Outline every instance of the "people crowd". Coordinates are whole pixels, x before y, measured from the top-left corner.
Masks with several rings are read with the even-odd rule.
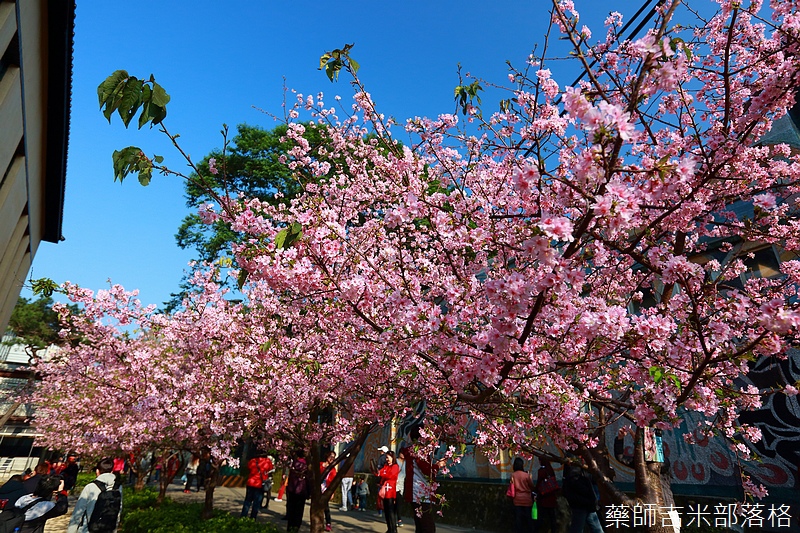
[[[332,487],[332,495],[341,491],[341,511],[370,512],[386,521],[387,533],[397,533],[402,521],[400,513],[402,501],[409,505],[407,514],[413,518],[415,533],[435,533],[436,495],[431,485],[444,461],[422,453],[416,444],[420,431],[412,429],[407,440],[396,452],[383,445],[377,448],[378,457],[364,464],[377,481],[371,490],[367,474],[356,470],[354,461],[345,453],[340,459],[334,451],[323,452],[318,467],[321,494]],[[557,481],[555,469],[547,459],[541,458],[537,469],[530,461],[531,471],[526,470],[526,461],[520,457],[515,458],[506,492],[512,509],[514,533],[535,533],[558,530],[568,525],[559,523],[558,500],[562,495],[570,505],[569,532],[604,532],[599,513],[599,491],[579,458],[569,455],[564,463],[562,485]],[[20,533],[42,533],[47,520],[67,513],[69,505],[67,495],[75,485],[80,467],[79,456],[70,452],[59,461],[42,461],[23,475],[14,475],[0,487],[0,521],[12,511],[20,521]],[[268,508],[274,477],[280,480],[276,501],[286,500],[287,532],[297,532],[301,528],[313,477],[305,449],[297,448],[289,461],[281,460],[260,451],[247,461],[246,489],[240,516],[256,520],[260,509]],[[75,505],[69,522],[68,533],[88,533],[90,521],[95,520],[95,506],[111,508],[102,511],[115,528],[121,514],[121,480],[129,479],[129,461],[106,458],[95,465],[96,479],[84,487]],[[201,455],[196,453],[182,460],[184,493],[207,482]],[[175,456],[162,459],[151,458],[151,473],[155,471],[154,482],[162,475],[176,476]],[[333,518],[328,503],[324,505],[325,531],[333,531]],[[375,495],[374,507],[368,506],[368,496]],[[336,476],[341,468],[345,468],[342,476]]]

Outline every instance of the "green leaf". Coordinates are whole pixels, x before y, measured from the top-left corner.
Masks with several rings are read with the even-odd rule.
[[[657,366],[653,366],[649,368],[649,374],[656,384],[660,383],[664,377],[664,372],[663,368]]]
[[[241,290],[246,282],[249,275],[248,271],[244,269],[240,269],[239,274],[237,279],[237,283],[239,290]]]
[[[97,89],[100,109],[106,104],[110,96],[129,76],[126,70],[117,70],[108,77],[99,85]]]
[[[153,81],[152,101],[154,104],[162,108],[165,107],[171,98],[166,92],[162,86],[154,82]]]
[[[151,110],[150,112],[151,104],[147,101],[145,99],[139,119],[138,124],[138,129],[140,129],[148,122],[149,122],[152,117],[150,116]]]
[[[166,108],[157,105],[154,103],[150,105],[150,112],[151,126],[158,124],[163,121],[167,114]]]
[[[357,73],[360,67],[360,64],[354,60],[353,59],[349,59],[349,63],[353,74]]]
[[[39,278],[41,279],[31,280],[31,287],[34,294],[48,298],[59,288],[59,284],[49,278]]]
[[[148,186],[152,178],[152,168],[153,167],[149,166],[145,168],[139,168],[138,179],[139,183],[143,186]]]
[[[118,113],[124,124],[127,127],[141,105],[142,101],[142,86],[143,82],[131,76],[128,80],[122,92],[122,96],[119,101],[118,109]]]
[[[152,166],[150,162],[144,155],[140,148],[134,146],[130,146],[120,150],[115,150],[112,155],[114,171],[114,180],[122,182],[127,175],[135,171],[140,174],[140,182],[143,181],[140,173],[144,172],[145,176],[143,186],[149,183],[152,171]]]
[[[317,70],[322,70],[330,59],[331,59],[331,54],[326,52],[326,53],[321,56],[320,58],[320,62],[319,69]]]
[[[283,229],[276,234],[274,242],[275,242],[275,247],[279,249],[284,247],[284,245],[286,238],[288,234],[288,230],[287,229]]]
[[[164,158],[164,157],[159,155],[155,155],[153,158],[153,161],[158,164],[160,164],[163,162]]]
[[[295,222],[288,226],[290,227],[285,228],[276,234],[274,242],[275,242],[276,248],[282,249],[288,248],[297,240],[302,237],[302,226],[299,222]]]

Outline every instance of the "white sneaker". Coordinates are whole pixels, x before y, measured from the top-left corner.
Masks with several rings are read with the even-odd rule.
[[[276,498],[278,497],[274,498],[274,501],[282,501],[282,499],[280,498]]]
[[[347,511],[347,507],[343,507],[345,506],[341,507],[338,509],[341,511]]]

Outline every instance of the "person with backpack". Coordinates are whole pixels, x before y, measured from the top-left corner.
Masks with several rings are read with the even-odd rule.
[[[106,458],[97,463],[96,470],[97,478],[83,489],[77,502],[68,526],[67,533],[113,533],[116,529],[121,511],[122,503],[122,496],[120,483],[112,472],[114,467],[113,459]]]
[[[5,529],[12,532],[19,528],[19,533],[44,533],[45,524],[48,519],[64,515],[68,510],[68,503],[67,492],[64,488],[64,480],[59,476],[43,475],[33,493],[21,497],[16,502],[14,512],[19,518],[20,523],[13,525],[11,520],[4,523]],[[56,495],[56,500],[52,501],[53,495]],[[11,530],[7,528],[14,526]],[[4,529],[0,528],[0,533]]]
[[[287,512],[287,532],[298,532],[301,526],[305,507],[305,501],[309,496],[310,488],[308,476],[308,465],[305,458],[305,451],[299,447],[295,452],[293,462],[291,463],[286,491],[287,502],[286,506]]]

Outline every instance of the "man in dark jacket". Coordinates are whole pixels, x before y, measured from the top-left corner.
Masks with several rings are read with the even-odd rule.
[[[77,456],[70,454],[67,458],[66,465],[62,473],[65,482],[64,486],[65,490],[69,491],[73,489],[76,483],[79,471],[79,467],[77,461]]]
[[[42,475],[36,488],[32,494],[25,495],[18,499],[15,506],[18,509],[25,509],[25,520],[19,531],[23,533],[43,533],[47,520],[66,514],[68,510],[68,502],[67,493],[64,489],[64,481],[58,476]],[[56,496],[56,500],[52,501],[53,496]]]
[[[13,508],[17,500],[22,496],[29,493],[24,488],[22,475],[17,474],[12,476],[7,482],[0,487],[0,510],[8,508],[9,509]]]
[[[36,489],[42,477],[42,476],[50,474],[50,464],[46,461],[42,461],[36,466],[32,476],[28,477],[23,481],[23,485],[27,494],[33,493]]]
[[[592,533],[603,533],[602,525],[596,511],[598,501],[590,474],[576,463],[566,464],[562,490],[570,506],[572,520],[569,533],[582,533],[586,524]]]

